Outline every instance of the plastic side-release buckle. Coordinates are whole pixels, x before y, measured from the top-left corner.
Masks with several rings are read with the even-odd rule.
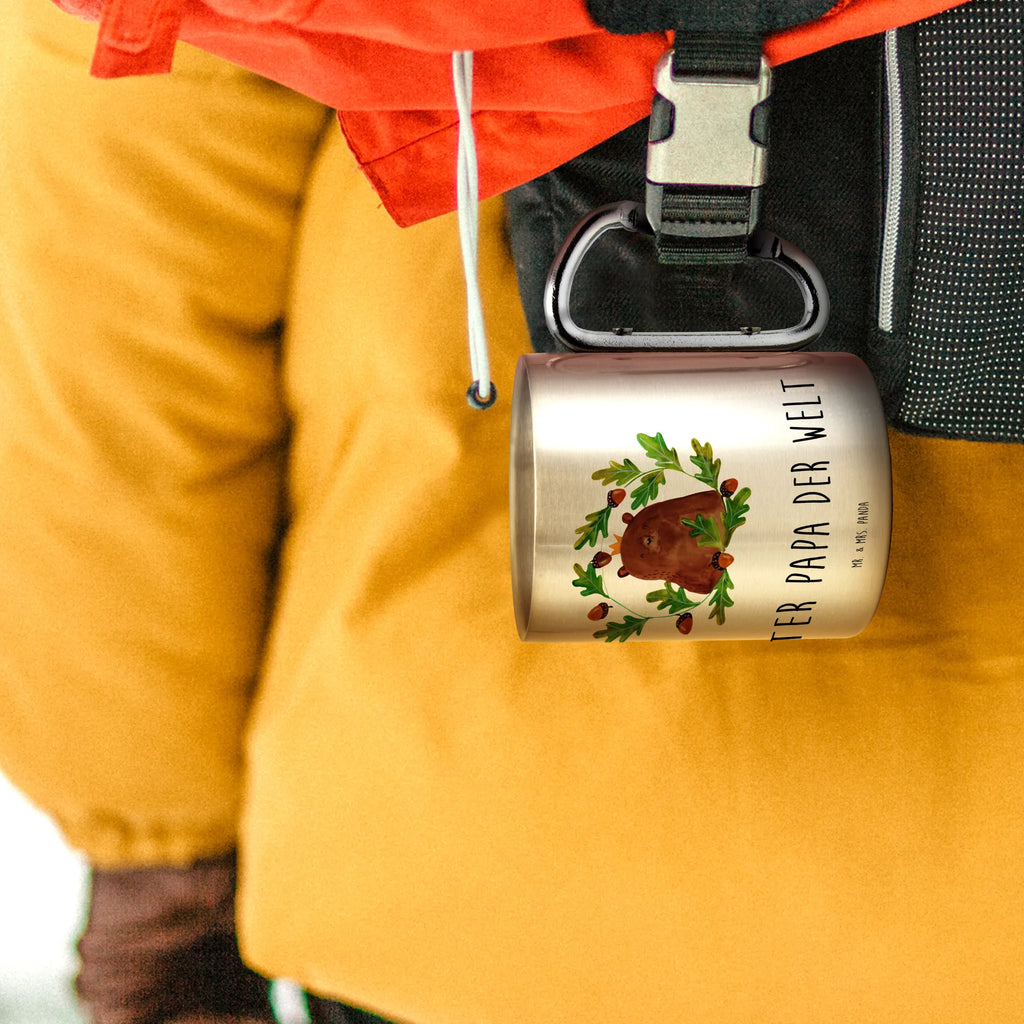
[[[728,77],[673,73],[673,51],[667,52],[657,64],[654,76],[655,95],[647,154],[645,215],[659,239],[659,259],[674,263],[732,262],[745,258],[745,241],[756,225],[759,190],[765,178],[767,135],[767,102],[771,89],[771,70],[764,57],[754,78]],[[721,247],[731,239],[728,254]]]

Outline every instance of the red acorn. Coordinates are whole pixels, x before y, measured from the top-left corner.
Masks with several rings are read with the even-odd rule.
[[[598,551],[591,560],[591,564],[598,568],[602,568],[610,563],[613,557],[608,553],[604,551]]]
[[[693,617],[691,613],[687,612],[680,615],[676,620],[676,628],[681,634],[686,635],[690,633],[693,625]]]
[[[607,603],[601,602],[589,610],[587,618],[593,621],[598,621],[605,618],[609,614],[610,607]]]
[[[739,487],[738,480],[735,478],[729,478],[723,481],[719,489],[723,497],[727,498],[736,493]]]
[[[618,506],[626,498],[626,490],[622,488],[615,488],[617,489],[610,490],[607,495],[607,502],[608,506],[613,508]]]
[[[711,564],[717,569],[724,570],[734,563],[734,556],[724,551],[716,551],[712,557]]]

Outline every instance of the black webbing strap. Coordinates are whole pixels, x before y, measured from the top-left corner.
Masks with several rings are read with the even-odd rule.
[[[663,264],[713,265],[742,262],[747,256],[747,241],[756,218],[752,217],[752,190],[731,190],[703,191],[665,186],[661,207],[662,219],[656,238],[658,261]],[[688,233],[686,229],[713,225],[730,228],[729,234],[712,236]]]
[[[585,0],[589,14],[596,23],[609,31],[619,34],[635,34],[670,30],[681,27],[686,31],[750,34],[762,37],[769,33],[821,17],[836,5],[836,0]]]
[[[759,73],[762,48],[762,36],[758,33],[697,32],[683,28],[676,30],[673,48],[672,71],[674,77],[681,78],[689,76],[756,79]]]
[[[658,258],[662,264],[710,265],[742,262],[747,256],[747,240],[755,225],[757,214],[757,190],[753,188],[707,185],[678,184],[661,186],[660,221],[656,235]],[[675,36],[671,68],[673,80],[714,78],[756,80],[761,71],[761,38],[758,34],[678,31]],[[666,114],[662,100],[662,118],[652,117],[651,141],[666,135]]]
[[[670,264],[717,264],[742,262],[747,256],[747,239],[754,229],[758,213],[759,181],[738,182],[723,174],[725,183],[717,185],[713,174],[687,180],[685,170],[690,161],[686,160],[678,167],[662,164],[653,179],[649,162],[648,215],[655,229],[659,262]],[[707,147],[736,145],[736,139],[723,140],[718,138],[687,139],[688,125],[680,122],[676,105],[661,92],[673,94],[688,83],[758,83],[762,73],[761,36],[749,33],[694,32],[681,30],[676,33],[670,68],[660,69],[660,86],[652,111],[649,141],[656,144],[678,134],[675,146]],[[764,116],[753,117],[748,110],[748,122],[739,126],[741,146],[747,136],[761,136],[755,140],[762,145],[767,141]],[[665,73],[671,74],[670,88],[665,88]]]

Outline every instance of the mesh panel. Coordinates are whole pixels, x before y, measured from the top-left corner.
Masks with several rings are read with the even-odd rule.
[[[910,372],[901,413],[908,424],[928,431],[993,441],[1024,441],[1024,100],[1024,7],[1019,0],[977,0],[922,23],[919,28],[920,120],[920,176],[918,242],[908,325]]]

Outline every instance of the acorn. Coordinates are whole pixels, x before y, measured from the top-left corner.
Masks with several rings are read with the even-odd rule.
[[[681,634],[686,635],[691,632],[693,624],[693,617],[691,613],[687,612],[680,615],[676,620],[676,628]]]
[[[723,497],[727,498],[735,494],[739,487],[738,480],[735,478],[729,478],[723,481],[719,489]]]
[[[605,602],[601,602],[589,610],[587,618],[593,621],[598,621],[603,619],[609,614],[610,606]]]
[[[612,557],[608,552],[602,551],[598,551],[591,560],[592,565],[597,568],[602,568],[607,565],[612,561]]]
[[[716,551],[712,557],[711,562],[712,566],[716,569],[721,570],[727,569],[734,561],[734,556],[724,551]]]
[[[607,502],[608,506],[613,508],[618,506],[626,497],[626,490],[622,488],[615,488],[617,489],[610,490],[607,495]]]

